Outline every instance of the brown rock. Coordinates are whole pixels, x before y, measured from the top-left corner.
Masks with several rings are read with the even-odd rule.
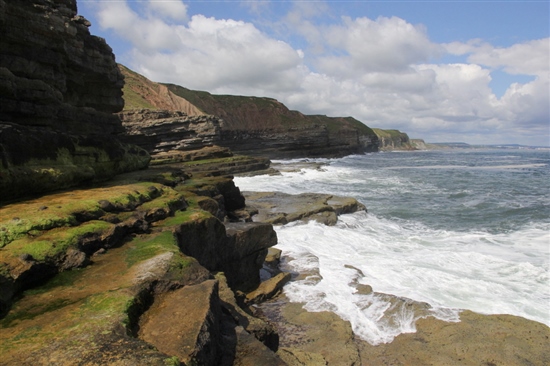
[[[253,335],[261,342],[274,352],[277,351],[279,343],[279,337],[277,332],[273,325],[262,319],[253,316],[244,311],[237,303],[233,292],[227,284],[227,281],[223,273],[220,272],[215,275],[219,282],[219,293],[221,304],[229,313],[237,324],[241,325],[249,333]]]
[[[460,316],[461,321],[457,323],[449,323],[429,317],[418,321],[416,325],[417,333],[399,335],[392,343],[373,346],[362,342],[360,346],[362,359],[373,365],[503,365],[511,366],[518,365],[534,365],[541,366],[550,364],[550,330],[548,326],[519,317],[508,315],[483,315],[474,313],[470,311],[463,311]]]
[[[214,280],[209,280],[197,285],[184,287],[160,297],[143,316],[140,323],[139,337],[154,346],[163,353],[179,357],[184,363],[195,363],[205,365],[216,365],[220,356],[219,351],[220,333],[219,326],[221,314],[219,306],[218,289],[218,282]]]
[[[277,325],[280,336],[280,347],[285,349],[289,348],[310,354],[320,354],[328,365],[357,366],[361,365],[361,361],[350,323],[343,320],[333,313],[329,312],[320,312],[310,313],[302,308],[302,304],[296,303],[289,303],[283,295],[275,299],[259,305],[260,308],[268,319]]]
[[[242,328],[241,326],[236,327],[237,340],[237,349],[234,366],[284,366],[287,364],[278,357],[277,355]]]
[[[286,223],[299,220],[308,221],[314,220],[327,225],[334,225],[337,221],[337,215],[365,210],[365,206],[358,202],[356,199],[348,197],[341,197],[325,194],[308,193],[293,195],[280,192],[243,192],[248,206],[258,211],[258,214],[253,217],[254,221],[276,224],[286,224]]]
[[[258,288],[251,292],[246,295],[246,302],[249,304],[255,304],[263,302],[277,295],[282,290],[283,286],[291,280],[291,273],[279,273],[279,274],[261,283]]]

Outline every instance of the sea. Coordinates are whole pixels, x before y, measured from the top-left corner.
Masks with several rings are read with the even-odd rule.
[[[397,309],[385,294],[429,304],[429,315],[448,321],[459,321],[462,308],[485,314],[511,314],[550,325],[550,149],[446,149],[427,151],[383,152],[349,156],[337,159],[305,159],[273,161],[281,167],[300,166],[299,170],[284,172],[277,176],[235,177],[236,185],[243,191],[279,191],[292,194],[312,192],[354,197],[366,206],[369,211],[342,215],[335,226],[298,222],[276,227],[279,249],[283,250],[283,265],[291,272],[315,274],[292,281],[283,290],[290,301],[303,303],[308,312],[331,311],[350,322],[356,335],[374,345],[391,342],[397,334],[414,332],[418,315],[408,305]],[[358,293],[358,284],[372,286],[373,293]]]

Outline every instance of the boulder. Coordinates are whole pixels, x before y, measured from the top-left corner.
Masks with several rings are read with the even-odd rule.
[[[260,271],[266,256],[268,248],[276,244],[276,234],[271,225],[260,223],[229,223],[225,226],[216,218],[210,215],[206,215],[178,226],[174,231],[182,252],[197,259],[201,265],[212,271],[221,271],[225,273],[230,287],[235,290],[241,290],[245,291],[257,287],[260,282]]]
[[[221,319],[218,294],[218,282],[214,280],[209,280],[196,285],[183,287],[158,298],[148,311],[142,317],[140,323],[139,337],[154,346],[163,353],[177,357],[186,364],[215,365],[220,360],[219,345],[221,336],[219,326]]]
[[[283,286],[291,280],[291,273],[280,273],[275,276],[261,283],[258,288],[251,292],[246,295],[246,303],[251,304],[260,303],[270,299],[278,294],[282,291]]]

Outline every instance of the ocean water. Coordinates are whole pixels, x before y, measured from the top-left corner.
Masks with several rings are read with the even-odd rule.
[[[280,191],[292,194],[314,192],[354,197],[367,206],[368,211],[340,216],[338,224],[331,227],[315,223],[292,223],[276,228],[279,240],[277,247],[283,250],[284,264],[288,270],[310,273],[305,279],[294,281],[285,286],[285,292],[291,301],[303,302],[308,311],[329,310],[350,321],[356,334],[372,344],[389,342],[399,333],[415,331],[415,322],[419,316],[431,315],[451,321],[459,321],[459,309],[468,309],[485,314],[512,314],[550,325],[550,150],[494,150],[458,149],[437,151],[388,152],[349,156],[341,159],[309,160],[327,163],[319,169],[306,168],[276,176],[239,177],[234,180],[242,191]],[[385,293],[430,304],[428,312],[412,312],[412,307],[390,301]],[[370,285],[375,293],[366,294],[357,292],[357,284]],[[290,165],[301,160],[275,162]]]

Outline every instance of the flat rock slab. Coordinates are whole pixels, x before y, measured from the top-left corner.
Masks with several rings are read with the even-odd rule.
[[[269,321],[273,322],[278,328],[280,336],[280,349],[279,353],[284,360],[294,360],[290,364],[303,365],[310,365],[306,360],[310,360],[312,365],[319,365],[325,360],[327,365],[357,366],[362,364],[350,323],[342,319],[332,312],[308,312],[302,308],[303,304],[297,303],[290,303],[284,295],[260,305],[261,310]]]
[[[483,315],[469,311],[465,311],[460,314],[460,323],[448,323],[431,317],[419,320],[416,325],[417,333],[402,334],[395,338],[393,342],[376,346],[372,346],[364,342],[359,345],[362,359],[373,365],[485,365],[489,366],[504,365],[509,366],[530,365],[537,366],[550,365],[550,328],[546,325],[511,315]]]
[[[221,313],[218,296],[218,282],[214,280],[207,280],[200,284],[181,288],[165,295],[157,300],[143,316],[140,323],[139,337],[157,348],[161,352],[178,357],[182,361],[186,363],[195,362],[199,364],[210,365],[216,364],[220,356],[217,352],[220,335],[219,325]]]
[[[253,218],[254,221],[275,224],[285,224],[290,222],[299,220],[308,221],[312,220],[329,225],[336,224],[338,215],[348,213],[352,213],[357,211],[366,210],[365,206],[352,197],[341,197],[327,194],[309,193],[294,195],[278,192],[242,192],[246,200],[247,206],[250,210],[259,212]]]

